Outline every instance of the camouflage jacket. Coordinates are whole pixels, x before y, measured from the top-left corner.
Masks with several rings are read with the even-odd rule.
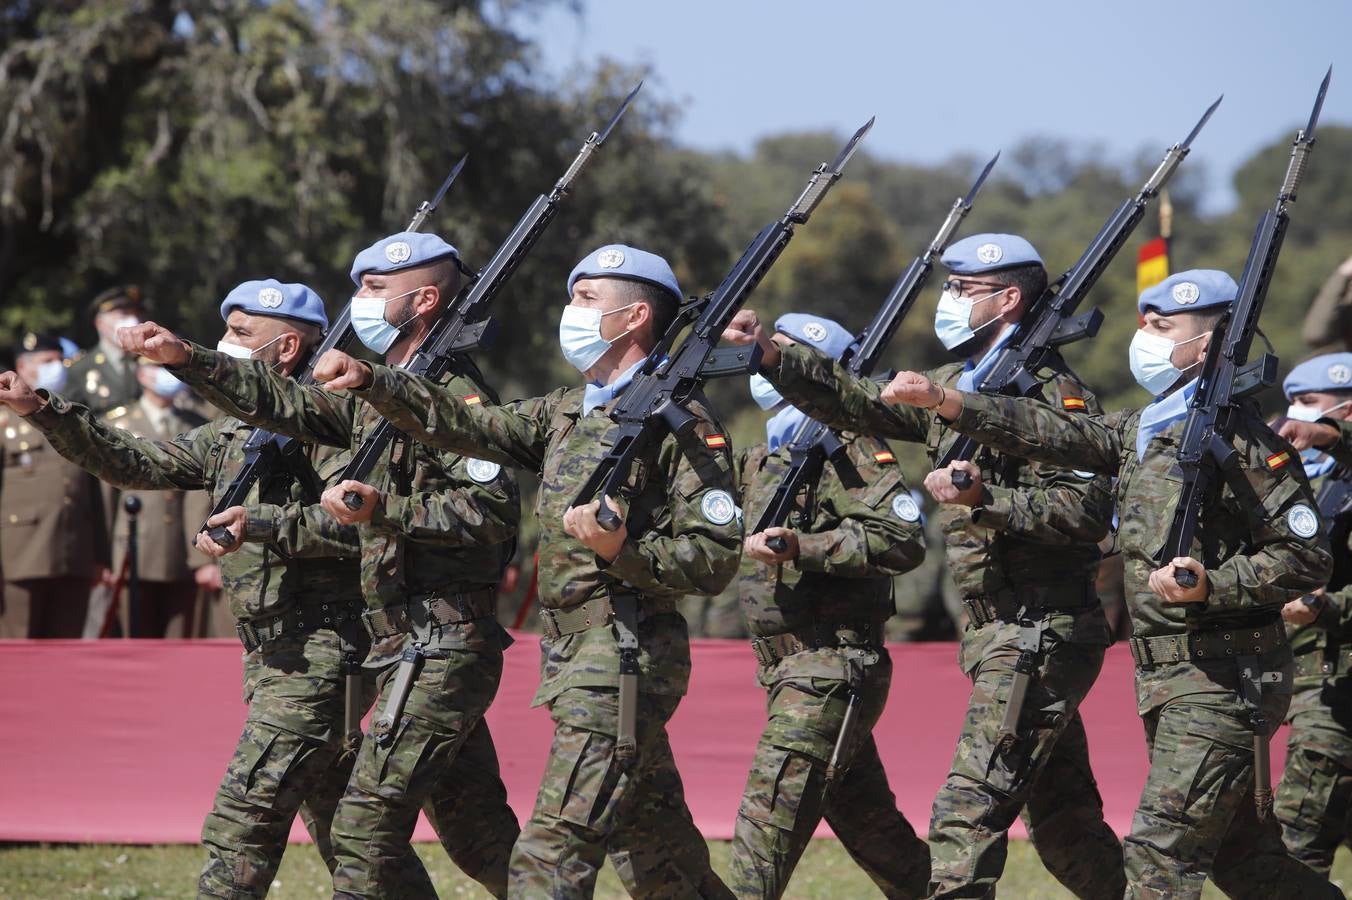
[[[227,491],[244,462],[243,448],[254,429],[230,416],[211,421],[169,441],[142,439],[97,417],[84,406],[50,394],[48,404],[28,418],[61,455],[114,486],[130,490],[207,490],[214,504]],[[286,537],[294,544],[304,546],[304,553],[288,553],[277,542],[248,544],[218,561],[225,591],[235,618],[253,620],[278,614],[304,598],[359,602],[356,530],[328,522],[315,524],[313,534]],[[326,481],[335,477],[346,464],[347,454],[292,442],[284,456],[284,465],[253,487],[247,504],[256,518],[269,518],[287,504],[314,499]]]
[[[621,586],[641,593],[640,609],[650,614],[639,623],[641,689],[655,694],[684,694],[689,674],[688,636],[684,620],[671,608],[685,594],[717,594],[736,573],[742,533],[732,493],[734,487],[727,443],[707,409],[696,403],[690,408],[700,419],[694,438],[682,449],[668,436],[652,456],[636,465],[630,481],[617,499],[628,522],[643,522],[609,565],[563,530],[563,516],[578,489],[610,447],[616,427],[601,408],[582,416],[583,388],[560,389],[542,397],[495,405],[389,367],[373,366],[374,382],[361,395],[400,429],[417,440],[538,473],[542,480],[534,512],[539,526],[539,600],[544,609],[568,609]],[[542,679],[535,703],[545,703],[572,687],[615,687],[618,682],[618,657],[613,629],[596,628],[542,642]]]
[[[1352,533],[1344,526],[1332,528],[1334,572],[1329,586],[1338,589],[1329,591],[1315,621],[1306,626],[1287,626],[1294,652],[1297,658],[1297,687],[1315,686],[1325,681],[1352,675],[1352,583],[1348,580],[1352,572]],[[1315,480],[1310,486],[1317,493],[1332,478],[1352,469],[1352,422],[1338,421],[1341,439],[1329,452],[1341,467]]]
[[[1317,353],[1339,352],[1352,346],[1352,278],[1335,270],[1325,282],[1309,308],[1303,324],[1302,335],[1306,343]]]
[[[1113,510],[1109,478],[1034,463],[983,445],[971,461],[981,469],[987,498],[976,508],[945,504],[939,508],[949,569],[962,596],[997,596],[1012,588],[1047,587],[1055,594],[1091,590],[1101,555],[1097,542],[1108,533]],[[839,363],[800,344],[785,349],[778,369],[764,372],[786,398],[813,417],[829,425],[877,437],[924,443],[935,461],[960,437],[940,417],[919,409],[886,405],[880,399],[880,384],[853,376]],[[1050,631],[1072,641],[1105,645],[1110,641],[1101,607],[1093,601],[1082,612],[1050,615]],[[1074,378],[1049,370],[1038,373],[1046,395],[1055,403],[1087,419],[1100,413],[1096,398]],[[954,386],[963,369],[958,362],[929,373],[937,383]]]
[[[988,445],[1058,465],[1072,466],[1119,477],[1116,489],[1120,546],[1125,562],[1125,590],[1136,636],[1150,637],[1211,628],[1243,627],[1274,621],[1285,602],[1324,583],[1332,566],[1327,541],[1313,513],[1313,496],[1294,450],[1261,422],[1254,409],[1242,419],[1234,439],[1242,479],[1227,480],[1222,489],[1205,504],[1190,555],[1205,564],[1211,591],[1205,604],[1167,604],[1154,595],[1147,583],[1172,520],[1182,484],[1176,453],[1185,422],[1179,420],[1151,439],[1140,461],[1135,450],[1140,410],[1123,410],[1098,420],[1068,412],[1038,401],[964,393],[965,408],[952,427]]]
[[[513,550],[520,509],[516,480],[495,464],[397,439],[366,480],[383,494],[370,522],[359,527],[362,590],[369,608],[377,609],[411,600],[424,600],[495,587]],[[281,376],[259,361],[242,361],[194,345],[189,363],[174,372],[215,405],[254,424],[299,439],[355,450],[383,421],[378,412],[349,393],[335,393]],[[499,647],[506,636],[492,619],[445,628],[438,645],[479,648],[487,642]],[[283,512],[272,527],[288,523],[316,523],[331,518],[318,506],[297,506]],[[449,390],[479,394],[487,389],[457,372],[444,378]],[[305,533],[310,529],[292,527],[292,533]]]
[[[828,462],[816,488],[807,496],[801,495],[785,526],[798,533],[799,555],[794,561],[774,567],[744,556],[738,576],[740,603],[751,634],[761,636],[780,634],[818,623],[825,624],[874,620],[880,623],[893,613],[891,577],[916,567],[924,558],[925,548],[920,511],[903,480],[894,455],[883,442],[846,433],[841,436],[858,479],[847,488],[835,466]],[[746,528],[754,528],[791,462],[787,446],[771,454],[763,444],[737,454],[737,468]]]

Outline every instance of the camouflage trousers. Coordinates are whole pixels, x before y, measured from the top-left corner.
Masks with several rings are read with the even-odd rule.
[[[483,716],[496,694],[502,671],[502,651],[455,650],[443,658],[424,658],[391,741],[383,746],[367,735],[331,827],[338,864],[334,874],[335,897],[437,898],[431,879],[410,842],[419,811],[424,810],[452,861],[496,897],[506,897],[507,862],[520,828],[507,802],[492,738]],[[381,673],[380,709],[398,668],[392,665]]]
[[[1137,671],[1166,684],[1171,670],[1177,670],[1177,683],[1190,693],[1177,692],[1143,715],[1150,758],[1149,774],[1123,850],[1129,886],[1127,896],[1141,898],[1198,898],[1208,875],[1231,898],[1306,898],[1343,896],[1324,878],[1286,853],[1275,818],[1258,819],[1253,794],[1254,761],[1250,712],[1232,686],[1237,680],[1235,663],[1220,661],[1205,667],[1186,662]],[[1265,690],[1262,711],[1274,729],[1286,712],[1291,694]],[[1289,652],[1284,674],[1290,678]]]
[[[1293,856],[1321,874],[1328,876],[1337,847],[1352,837],[1352,711],[1349,707],[1346,683],[1321,683],[1299,690],[1293,698],[1285,769],[1276,797],[1275,812],[1282,827],[1284,844]]]
[[[820,678],[821,661],[794,668],[798,654],[784,659],[772,671],[766,727],[759,740],[737,819],[732,850],[732,890],[738,898],[779,898],[823,815],[847,851],[888,898],[916,898],[925,895],[930,869],[929,848],[898,810],[871,732],[885,706],[892,672],[891,660],[884,650],[878,663],[866,668],[858,686],[859,716],[848,746],[848,769],[828,791],[825,781],[826,768],[839,735],[847,703],[847,659],[837,650],[816,650],[810,656],[838,658],[841,678]]]
[[[344,691],[339,638],[335,631],[320,630],[303,636],[279,638],[244,656],[244,696],[249,710],[241,738],[203,828],[202,839],[209,856],[199,878],[199,897],[253,898],[266,896],[282,857],[293,820],[298,810],[331,872],[336,866],[329,828],[352,767],[351,754],[342,754]],[[374,692],[374,679],[366,679],[366,705]]]
[[[615,689],[577,688],[566,690],[549,704],[556,731],[533,813],[521,833],[511,858],[510,889],[512,897],[591,898],[599,870],[607,853],[630,895],[645,898],[732,897],[712,870],[707,845],[692,821],[667,737],[666,725],[681,699],[673,695],[639,694],[636,732],[637,756],[630,764],[621,763],[614,758],[619,702]]]
[[[966,630],[962,647],[963,666],[974,682],[967,713],[947,780],[934,801],[930,832],[932,867],[930,890],[933,897],[991,897],[1007,858],[1007,831],[1020,816],[1044,865],[1060,883],[1079,898],[1121,897],[1125,886],[1120,843],[1103,818],[1102,801],[1090,766],[1087,739],[1077,708],[1101,671],[1103,646],[1063,642],[1048,634],[1026,697],[1016,740],[1007,749],[1000,746],[999,731],[1013,682],[1018,628],[997,623]]]

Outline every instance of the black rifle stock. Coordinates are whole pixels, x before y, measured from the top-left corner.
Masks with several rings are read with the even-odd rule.
[[[506,239],[480,273],[468,276],[464,285],[403,368],[410,373],[433,379],[439,378],[451,368],[455,359],[491,342],[497,328],[490,312],[493,301],[552,221],[574,182],[623,116],[642,86],[640,81],[625,98],[607,124],[598,132],[591,133],[564,174],[555,184],[548,195],[539,195],[518,221]],[[387,421],[382,421],[357,450],[339,480],[365,481],[399,431]],[[364,501],[355,491],[344,493],[343,502],[351,510],[361,509]]]
[[[874,318],[855,339],[854,348],[845,352],[842,362],[848,372],[866,378],[874,372],[886,347],[909,312],[930,277],[936,260],[941,256],[972,207],[974,200],[999,157],[998,152],[986,165],[965,196],[956,198],[937,234],[924,252],[913,260],[894,285]],[[798,429],[789,444],[790,464],[752,533],[759,533],[786,522],[795,499],[804,488],[812,488],[817,484],[828,459],[838,466],[844,463],[840,454],[843,447],[835,430],[808,418]],[[778,554],[787,551],[787,540],[779,535],[767,539],[767,547]]]
[[[1104,316],[1097,308],[1078,316],[1074,313],[1139,224],[1150,201],[1160,193],[1190,150],[1190,145],[1219,105],[1223,96],[1210,106],[1184,140],[1170,147],[1157,167],[1136,195],[1122,202],[1105,223],[1078,260],[1030,306],[1011,341],[1004,347],[977,389],[988,394],[1034,395],[1040,386],[1035,373],[1047,364],[1065,368],[1058,348],[1096,334]],[[971,439],[961,435],[939,459],[937,468],[944,468],[958,460],[970,460],[977,446]],[[970,479],[964,472],[956,472],[953,481],[961,490],[970,485]]]
[[[697,417],[685,408],[705,379],[752,371],[759,364],[759,349],[736,348],[715,353],[715,347],[728,323],[788,244],[797,226],[805,223],[831,187],[841,177],[841,171],[873,124],[872,118],[852,136],[834,162],[819,165],[797,199],[780,219],[763,227],[722,282],[708,297],[683,307],[681,318],[699,312],[686,338],[669,358],[664,351],[675,335],[670,328],[609,412],[618,427],[615,442],[573,500],[574,508],[591,502],[598,494],[615,497],[636,459],[671,433],[684,442],[697,426]],[[615,531],[621,526],[620,516],[603,501],[597,513],[597,521],[606,531]]]
[[[269,472],[273,471],[291,442],[290,438],[260,428],[253,431],[243,448],[245,463],[211,512],[210,518],[233,507],[243,505],[254,485]],[[344,350],[356,335],[350,323],[350,303],[331,324],[323,340],[305,359],[294,376],[299,384],[313,384],[315,363],[328,351],[332,349]],[[431,200],[423,200],[405,231],[418,232],[428,217],[438,206],[468,160],[466,155],[458,161]],[[205,531],[213,541],[223,547],[231,547],[238,539],[223,525],[209,527],[205,523],[199,531]]]
[[[1234,471],[1238,455],[1231,443],[1242,414],[1241,401],[1275,382],[1278,359],[1268,352],[1250,365],[1248,355],[1289,221],[1290,204],[1294,202],[1315,139],[1314,133],[1331,77],[1331,66],[1320,86],[1308,123],[1296,136],[1289,163],[1275,203],[1260,219],[1239,283],[1237,297],[1213,332],[1188,412],[1178,451],[1179,465],[1183,474],[1183,487],[1167,537],[1156,559],[1163,565],[1173,558],[1189,556],[1203,503],[1218,478]],[[1199,584],[1197,575],[1186,568],[1174,567],[1174,579],[1179,585],[1189,589]]]

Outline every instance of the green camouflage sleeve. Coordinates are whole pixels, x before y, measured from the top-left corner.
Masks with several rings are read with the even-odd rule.
[[[982,526],[1050,545],[1079,545],[1098,542],[1106,536],[1110,527],[1114,504],[1111,477],[1087,471],[1070,471],[1044,463],[1033,466],[1032,473],[1037,485],[1029,487],[1010,487],[986,484],[989,501],[973,510],[973,521]],[[1071,378],[1058,376],[1045,384],[1050,405],[1068,414],[1084,417],[1102,415],[1096,399]]]
[[[293,502],[284,505],[270,504],[258,504],[247,507],[246,530],[242,540],[271,544],[288,558],[357,558],[360,553],[357,527],[341,525],[318,505]]]
[[[1346,420],[1323,420],[1337,426],[1340,436],[1337,442],[1331,447],[1326,450],[1339,464],[1348,467],[1352,467],[1352,421]]]
[[[1302,330],[1302,335],[1306,344],[1312,348],[1325,352],[1346,349],[1348,337],[1352,332],[1352,289],[1352,280],[1336,269],[1322,286],[1306,315]]]
[[[189,490],[210,489],[207,463],[216,435],[216,426],[212,423],[200,426],[170,441],[154,441],[136,437],[124,429],[111,425],[82,405],[71,402],[61,396],[39,391],[49,401],[26,420],[41,432],[60,455],[100,479],[118,488],[133,490]]]
[[[800,570],[856,578],[900,575],[924,562],[925,544],[919,507],[912,498],[893,455],[886,445],[875,439],[846,436],[850,458],[863,484],[858,488],[845,488],[832,465],[826,465],[818,491],[818,509],[811,533],[799,533],[799,554],[793,565]]]
[[[790,402],[816,420],[839,430],[845,430],[880,438],[925,442],[932,416],[926,411],[911,407],[893,407],[880,400],[881,386],[870,379],[857,377],[848,371],[837,361],[802,344],[794,344],[782,349],[780,364],[776,370],[764,369],[763,373]]]
[[[697,426],[698,441],[691,441],[682,453],[672,437],[664,440],[658,459],[658,472],[665,474],[668,491],[668,507],[639,535],[630,534],[615,559],[602,570],[644,593],[659,595],[717,595],[736,576],[742,549],[743,525],[737,509],[736,491],[728,452],[705,447],[702,439],[713,431],[704,422]]]
[[[1352,587],[1348,587],[1338,592],[1325,594],[1316,618],[1309,627],[1326,631],[1344,638],[1352,634]]]
[[[451,546],[485,546],[506,542],[516,535],[520,514],[520,496],[515,478],[498,464],[481,460],[472,460],[446,453],[441,461],[456,483],[453,488],[434,491],[415,491],[407,497],[385,492],[382,503],[377,505],[369,526],[374,532],[402,536],[417,542]],[[472,462],[476,468],[471,472],[466,469]]]
[[[373,383],[357,394],[396,427],[416,440],[429,446],[536,472],[540,471],[549,437],[549,427],[553,411],[565,392],[562,388],[544,397],[492,406],[478,395],[461,396],[456,392],[431,380],[383,365],[372,365]]]
[[[253,425],[306,442],[346,448],[351,444],[355,399],[347,392],[331,392],[314,385],[301,385],[291,378],[278,373],[262,361],[241,360],[190,343],[191,357],[184,366],[171,368],[174,374],[189,385],[202,397],[225,412]]]
[[[954,430],[973,438],[980,444],[1020,458],[1041,462],[1067,469],[1077,469],[1115,476],[1120,468],[1125,417],[1115,414],[1100,419],[1056,407],[1040,400],[962,392],[964,409],[950,425]]]
[[[1250,538],[1244,552],[1235,554],[1207,573],[1211,585],[1206,607],[1213,609],[1236,610],[1255,608],[1278,609],[1288,601],[1324,585],[1333,567],[1326,534],[1316,515],[1313,494],[1298,463],[1272,470],[1266,461],[1290,447],[1260,423],[1245,423],[1233,441],[1240,458],[1242,494],[1236,496],[1234,484],[1226,484],[1225,493],[1239,514],[1248,515]]]

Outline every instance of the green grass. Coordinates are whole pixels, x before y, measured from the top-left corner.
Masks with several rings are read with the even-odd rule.
[[[110,845],[84,846],[0,846],[0,897],[33,900],[86,897],[137,900],[144,898],[180,898],[192,895],[202,856],[201,848],[185,846],[138,847]],[[850,898],[879,896],[870,883],[834,840],[815,840],[800,862],[786,897],[795,898]],[[279,899],[329,897],[331,888],[328,873],[311,845],[297,845],[287,852],[270,896]],[[1045,871],[1025,840],[1011,843],[1009,861],[999,887],[1000,896],[1028,900],[1070,897]],[[418,847],[442,897],[483,897],[487,894],[455,869],[437,844],[423,844]],[[1340,885],[1352,884],[1352,855],[1345,849],[1340,852],[1333,872]],[[596,895],[604,898],[625,897],[613,872],[606,868]],[[728,842],[711,843],[715,868],[727,872],[729,852]],[[1205,896],[1218,898],[1222,895],[1208,884]]]

